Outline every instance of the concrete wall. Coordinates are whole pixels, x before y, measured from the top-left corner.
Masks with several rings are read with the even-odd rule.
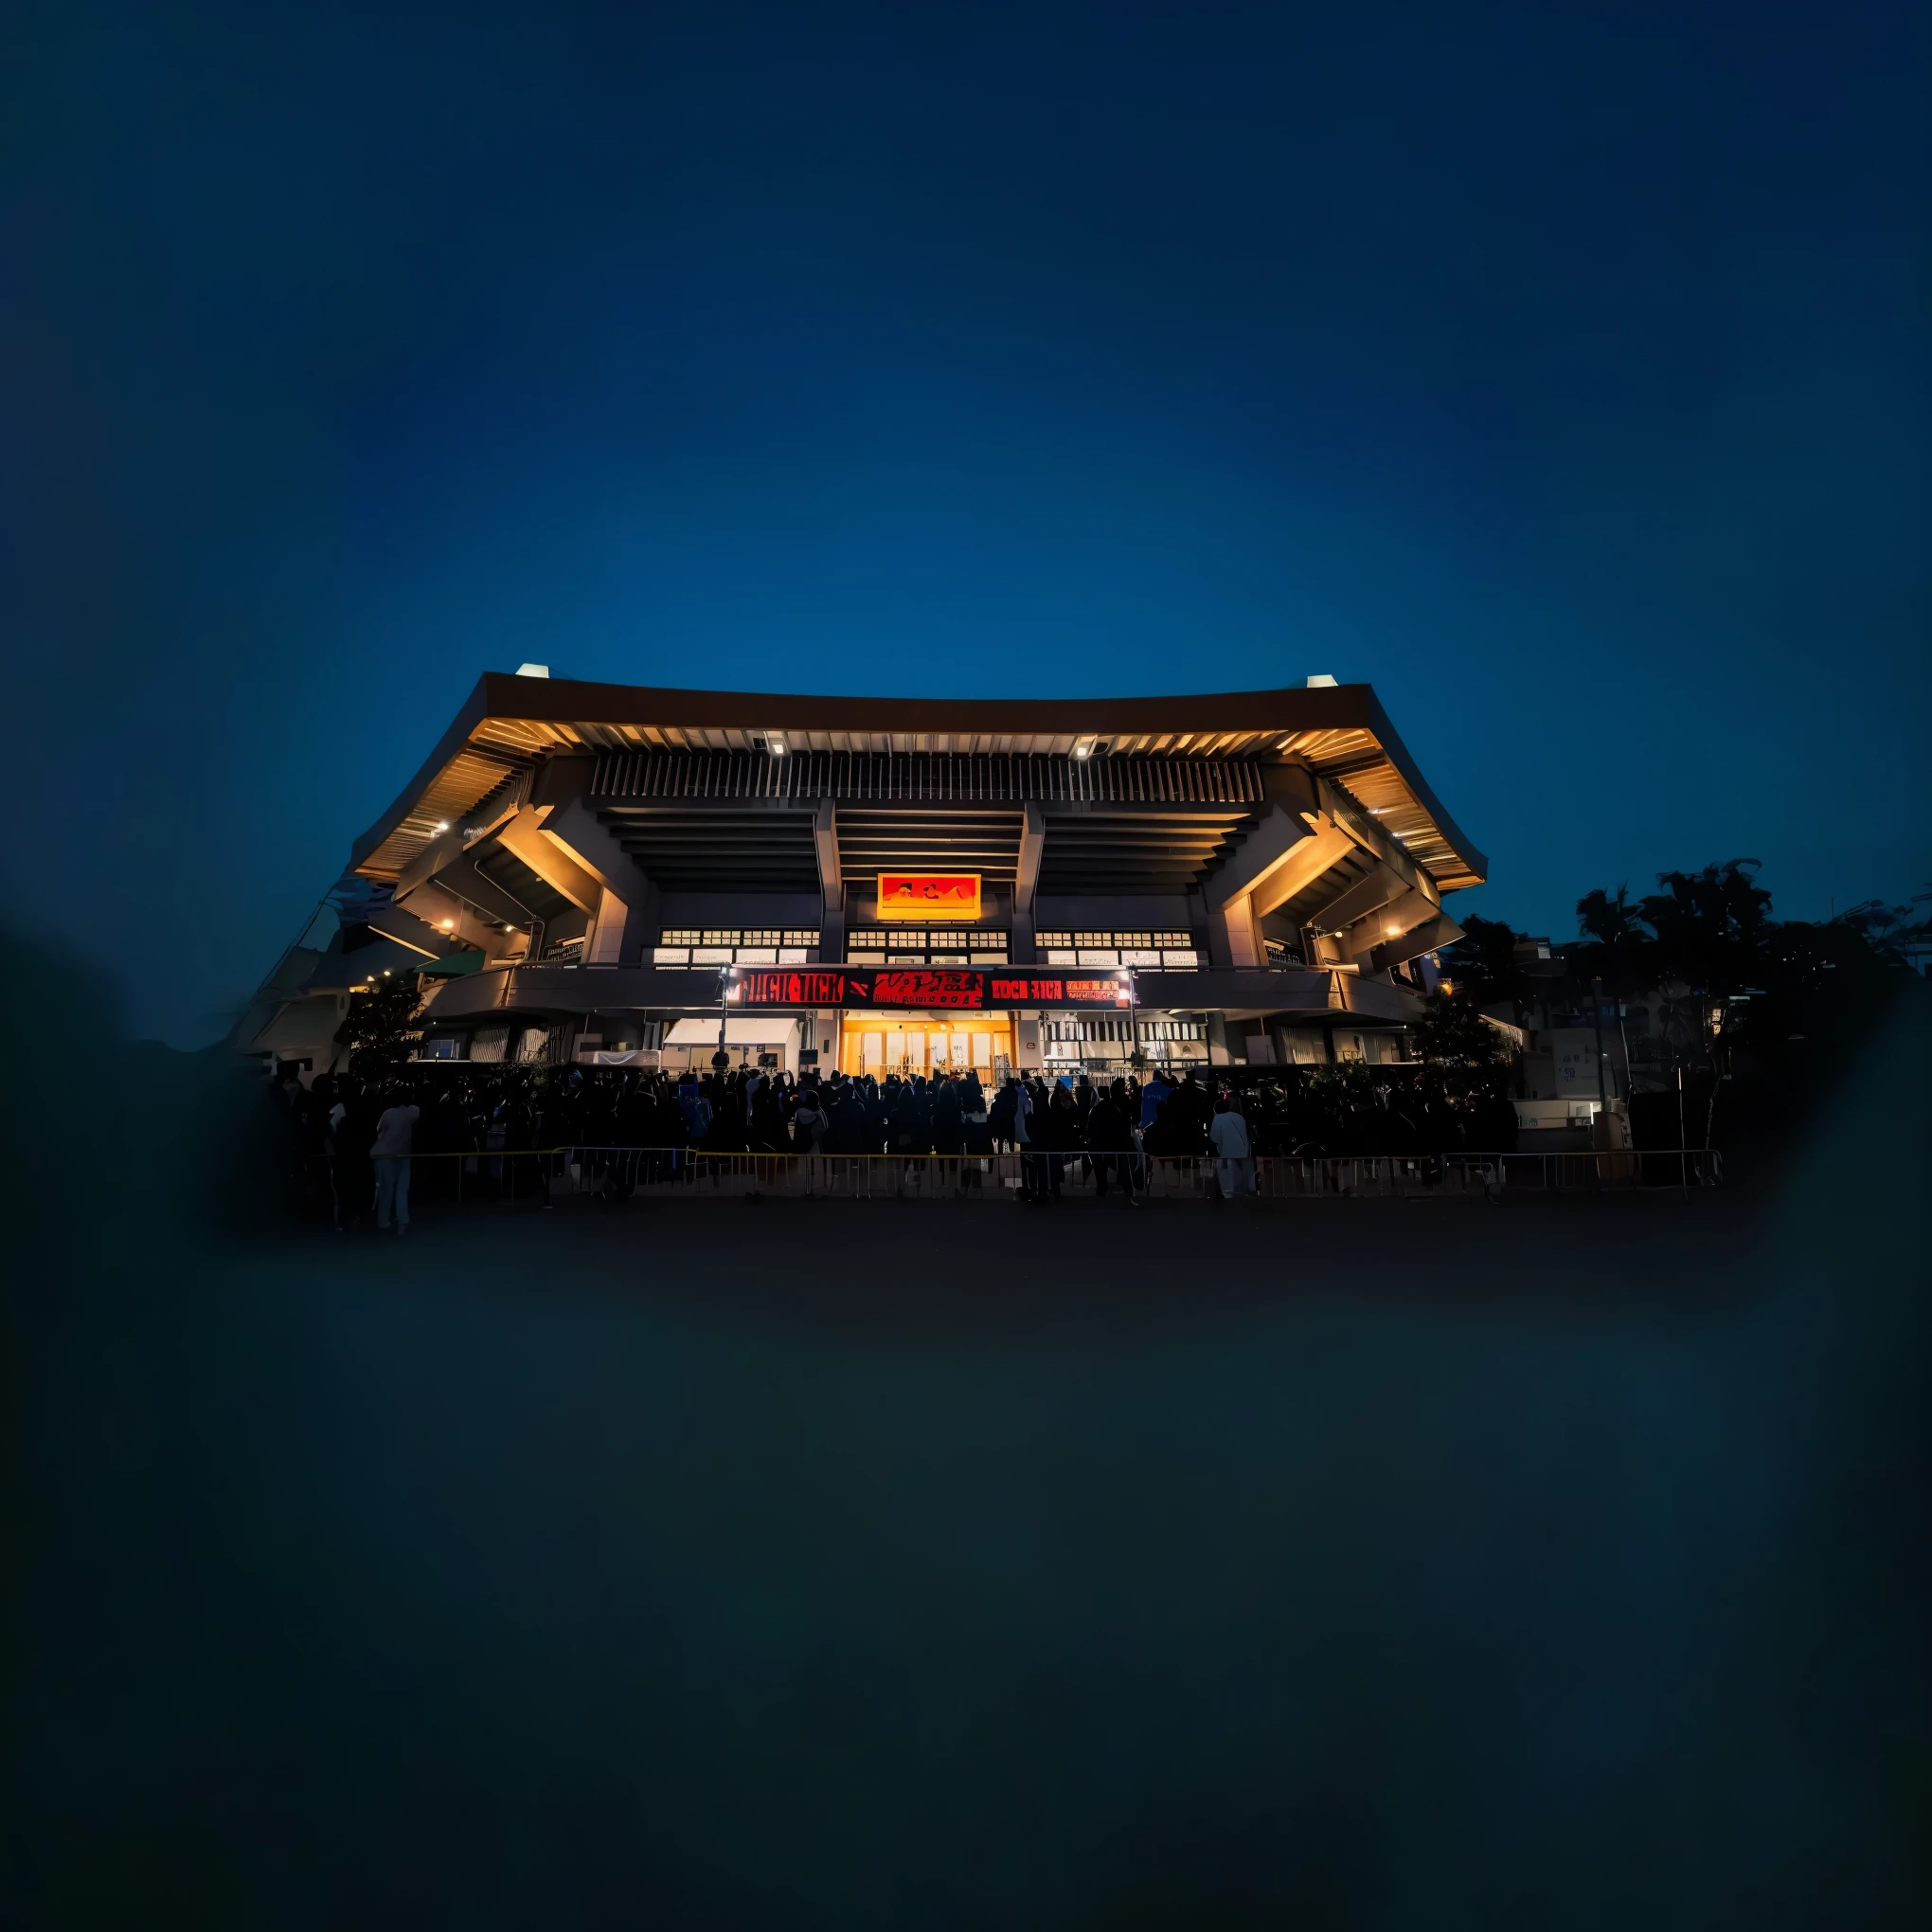
[[[1070,896],[1038,895],[1035,903],[1035,930],[1192,929],[1192,911],[1187,894],[1167,895]]]
[[[795,893],[749,891],[730,892],[663,892],[658,895],[657,929],[702,927],[808,927],[820,929],[821,903],[817,891]],[[648,938],[648,944],[657,943],[654,930]]]

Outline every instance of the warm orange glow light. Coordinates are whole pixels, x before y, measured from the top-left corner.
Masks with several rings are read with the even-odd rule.
[[[878,916],[881,921],[975,921],[982,916],[981,874],[878,873]]]

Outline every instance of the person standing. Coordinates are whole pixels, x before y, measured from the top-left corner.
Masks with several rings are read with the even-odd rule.
[[[367,1105],[354,1084],[345,1077],[335,1084],[327,1118],[336,1228],[343,1233],[352,1231],[363,1223],[372,1205],[374,1185],[369,1152],[372,1131]]]
[[[1044,1198],[1032,1146],[1033,1100],[1029,1086],[1016,1076],[1009,1076],[1013,1101],[1009,1120],[1009,1135],[1018,1153],[1022,1184],[1017,1197],[1027,1204]]]
[[[918,1094],[911,1082],[897,1086],[889,1117],[889,1147],[897,1165],[897,1190],[903,1194],[908,1179],[918,1179],[925,1154],[930,1154],[930,1138]]]
[[[703,1140],[711,1118],[711,1107],[695,1076],[688,1076],[677,1090],[677,1105],[682,1118],[686,1142],[693,1147]]]
[[[1216,1102],[1209,1136],[1214,1149],[1217,1199],[1227,1199],[1237,1193],[1252,1193],[1255,1189],[1253,1161],[1247,1125],[1229,1096],[1224,1095]]]
[[[404,1091],[398,1090],[378,1120],[371,1150],[376,1178],[376,1212],[378,1231],[388,1231],[393,1219],[398,1236],[406,1233],[408,1223],[408,1191],[414,1132],[420,1111]]]
[[[864,1100],[859,1088],[852,1082],[842,1080],[837,1086],[831,1111],[832,1124],[829,1147],[831,1154],[850,1160],[868,1153],[868,1129]],[[848,1175],[854,1173],[856,1169],[847,1168],[838,1171]]]
[[[982,1188],[985,1169],[994,1152],[988,1107],[975,1071],[967,1072],[961,1089],[961,1119],[965,1159],[962,1188],[977,1191]]]
[[[815,1079],[800,1088],[796,1109],[791,1124],[795,1148],[803,1152],[805,1163],[806,1195],[814,1194],[820,1165],[831,1125]]]
[[[1048,1197],[1053,1204],[1060,1202],[1066,1162],[1081,1155],[1080,1121],[1071,1089],[1063,1082],[1055,1082],[1043,1117],[1034,1120],[1036,1140],[1043,1140],[1048,1151],[1046,1157]]]
[[[1087,1122],[1087,1144],[1095,1173],[1097,1195],[1104,1199],[1110,1173],[1118,1177],[1128,1207],[1137,1208],[1136,1151],[1131,1111],[1124,1082],[1117,1079],[1094,1104]]]
[[[931,1145],[935,1155],[939,1156],[936,1170],[936,1191],[962,1191],[958,1157],[963,1153],[965,1135],[961,1086],[957,1079],[950,1075],[936,1082],[931,1100]]]

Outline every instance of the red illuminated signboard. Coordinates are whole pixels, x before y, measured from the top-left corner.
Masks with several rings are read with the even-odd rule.
[[[1098,975],[1035,974],[1028,971],[932,968],[853,969],[833,967],[728,968],[726,1004],[742,1007],[802,1007],[950,1011],[987,1011],[1017,1006],[1126,1007],[1132,1002],[1131,977],[1126,972]]]
[[[975,873],[918,873],[882,872],[877,875],[877,916],[883,921],[935,921],[968,923],[979,921],[982,909],[981,875]]]

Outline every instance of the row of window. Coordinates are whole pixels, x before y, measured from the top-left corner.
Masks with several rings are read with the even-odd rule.
[[[1041,931],[1037,936],[1039,945],[1064,948],[1130,948],[1188,949],[1194,945],[1192,934],[1185,931]]]
[[[977,966],[1009,963],[1005,934],[963,935],[853,933],[847,948],[846,963],[856,966]],[[692,943],[667,932],[663,942],[652,950],[654,966],[713,967],[730,964],[803,964],[817,948],[817,934],[802,940],[788,932],[784,944],[769,941]],[[1201,962],[1195,948],[1072,948],[1046,946],[1042,963],[1052,966],[1100,968],[1131,967],[1171,970],[1195,970]]]
[[[815,949],[817,937],[814,933],[808,943],[794,944],[699,945],[661,944],[653,949],[653,964],[659,966],[713,967],[731,964],[782,964],[804,963]]]
[[[985,928],[946,929],[921,925],[887,928],[853,928],[848,935],[848,946],[861,951],[940,950],[1005,953],[1009,943],[1008,932]]]
[[[665,947],[730,947],[810,948],[818,945],[820,934],[817,928],[793,929],[668,929],[661,931],[659,943]]]
[[[1125,1044],[1133,1038],[1128,1018],[1109,1016],[1082,1016],[1048,1019],[1046,1023],[1046,1039],[1050,1042],[1118,1042]],[[1137,1038],[1142,1042],[1204,1041],[1207,1036],[1205,1021],[1169,1018],[1139,1019]]]
[[[1050,1043],[1108,1041],[1124,1044],[1131,1043],[1130,1023],[1126,1018],[1097,1017],[1049,1020],[1046,1024],[1046,1039]]]
[[[1048,945],[1045,947],[1045,963],[1059,966],[1112,967],[1124,966],[1190,970],[1199,965],[1199,955],[1194,948],[1160,949],[1133,947],[1106,948],[1088,947],[1067,948]]]
[[[859,966],[886,966],[922,965],[933,966],[1002,965],[1008,963],[1008,953],[1003,947],[995,951],[979,951],[922,950],[881,952],[863,952],[854,948],[848,948],[847,964]]]

